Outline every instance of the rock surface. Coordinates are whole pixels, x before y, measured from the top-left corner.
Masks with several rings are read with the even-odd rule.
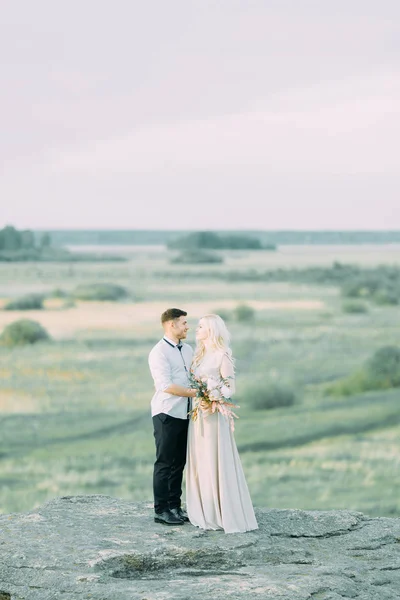
[[[168,600],[217,599],[342,600],[347,597],[362,600],[394,600],[400,597],[400,518],[371,518],[358,512],[346,511],[311,511],[276,509],[260,509],[255,512],[261,529],[244,534],[225,534],[220,531],[202,531],[188,524],[178,527],[167,527],[154,523],[151,503],[136,504],[107,496],[96,495],[58,498],[29,513],[0,515],[0,600]]]

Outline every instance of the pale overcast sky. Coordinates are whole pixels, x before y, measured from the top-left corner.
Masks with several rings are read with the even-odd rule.
[[[276,229],[400,229],[400,0],[2,0],[0,23],[1,90],[0,99],[0,223],[35,228]]]

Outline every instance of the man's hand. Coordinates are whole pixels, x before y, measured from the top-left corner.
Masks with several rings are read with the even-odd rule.
[[[181,386],[177,384],[170,384],[167,388],[163,390],[165,393],[183,397],[195,397],[197,394],[197,390],[190,388],[188,388]]]

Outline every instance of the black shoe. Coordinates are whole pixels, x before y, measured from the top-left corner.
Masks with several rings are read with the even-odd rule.
[[[180,507],[176,508],[174,508],[170,509],[170,512],[176,517],[180,519],[185,522],[189,522],[189,519],[187,514],[185,510],[184,510]]]
[[[184,521],[170,510],[166,509],[161,513],[155,513],[154,517],[154,521],[158,523],[161,523],[167,525],[183,525]]]

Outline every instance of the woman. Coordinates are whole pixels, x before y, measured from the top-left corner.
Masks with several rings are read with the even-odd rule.
[[[199,404],[198,419],[190,421],[188,435],[186,483],[186,500],[188,516],[192,524],[203,529],[222,529],[227,533],[243,532],[258,529],[251,500],[230,423],[227,417],[218,411],[211,412],[204,401]],[[196,377],[208,381],[209,387],[213,388],[218,383],[229,387],[232,395],[235,391],[234,369],[232,355],[229,345],[229,333],[221,317],[210,314],[200,319],[196,332],[197,343],[192,364],[192,371]]]

